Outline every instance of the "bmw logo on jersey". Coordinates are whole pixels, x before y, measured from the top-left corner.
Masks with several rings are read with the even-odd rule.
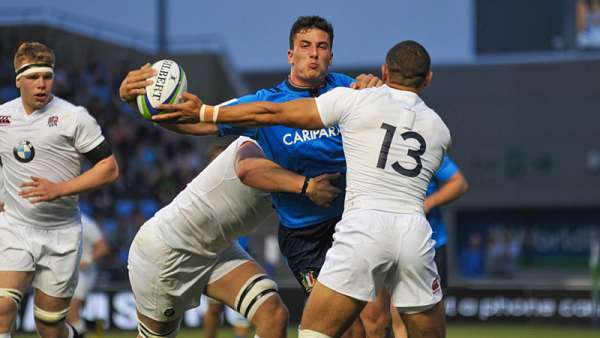
[[[13,148],[13,152],[14,156],[19,162],[26,163],[32,161],[35,155],[35,151],[34,147],[32,143],[26,140],[22,140],[17,146]]]

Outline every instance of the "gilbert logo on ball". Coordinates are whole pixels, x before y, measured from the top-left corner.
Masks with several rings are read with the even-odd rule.
[[[155,69],[157,74],[151,79],[153,83],[146,87],[146,95],[138,95],[137,100],[138,110],[144,118],[149,119],[153,116],[160,113],[157,109],[159,104],[167,103],[170,104],[178,102],[183,92],[187,91],[187,79],[184,71],[175,61],[169,60],[160,60],[152,65],[152,68]]]

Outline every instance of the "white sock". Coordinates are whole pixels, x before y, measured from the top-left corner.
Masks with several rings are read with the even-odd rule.
[[[306,329],[299,329],[299,331],[298,338],[332,338],[328,336],[317,331]]]
[[[74,338],[76,334],[75,329],[70,325],[66,323],[65,324],[68,330],[68,338]]]
[[[74,326],[73,327],[80,335],[85,333],[87,330],[87,328],[85,322],[82,320],[80,319],[70,325]]]

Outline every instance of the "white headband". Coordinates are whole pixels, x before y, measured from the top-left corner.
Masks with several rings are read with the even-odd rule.
[[[52,64],[44,63],[28,63],[30,64],[25,64],[21,66],[17,71],[16,69],[16,80],[17,80],[23,76],[41,72],[48,72],[54,74],[53,66]]]

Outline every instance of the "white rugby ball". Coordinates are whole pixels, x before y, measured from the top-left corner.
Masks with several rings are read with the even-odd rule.
[[[150,79],[154,82],[147,86],[145,95],[137,95],[137,102],[138,110],[144,118],[149,119],[154,115],[159,114],[158,105],[166,103],[169,104],[178,103],[183,92],[187,91],[187,79],[184,71],[175,61],[169,60],[160,60],[152,65],[152,68],[156,70],[156,75]]]

